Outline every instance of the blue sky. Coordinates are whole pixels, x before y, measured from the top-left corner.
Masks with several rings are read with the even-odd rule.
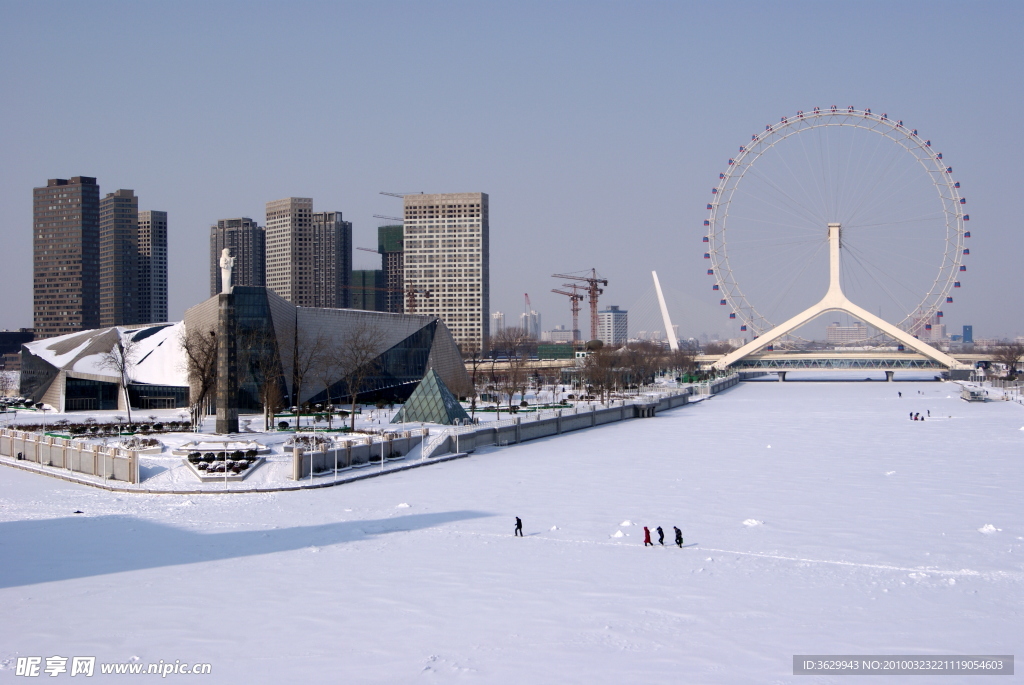
[[[970,203],[972,237],[963,288],[945,314],[951,329],[969,322],[980,337],[1021,335],[1024,304],[1018,273],[1024,242],[1016,206],[1024,180],[1013,142],[1022,101],[1024,4],[1013,2],[559,3],[123,2],[0,2],[0,222],[7,259],[1,277],[0,329],[31,325],[31,189],[54,177],[97,176],[103,193],[130,187],[140,196],[140,208],[170,212],[170,317],[208,296],[208,229],[217,219],[245,215],[263,221],[265,202],[293,195],[313,197],[315,210],[340,210],[354,223],[355,245],[375,247],[376,214],[400,215],[401,202],[377,192],[488,192],[491,200],[491,304],[514,317],[528,292],[547,326],[569,322],[568,301],[547,291],[560,284],[549,274],[595,267],[611,281],[602,303],[633,307],[650,291],[650,269],[658,270],[683,333],[735,334],[704,273],[701,238],[710,191],[736,147],[780,116],[831,104],[870,107],[904,120],[941,147]],[[356,267],[374,268],[374,255],[356,252]]]

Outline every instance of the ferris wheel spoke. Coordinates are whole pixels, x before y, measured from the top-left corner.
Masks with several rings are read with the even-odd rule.
[[[806,218],[812,221],[822,221],[822,217],[816,214],[813,209],[794,199],[791,195],[781,188],[770,179],[760,174],[760,172],[752,167],[748,167],[747,172],[753,174],[754,176],[773,188],[779,194],[789,200],[790,203],[804,212]]]

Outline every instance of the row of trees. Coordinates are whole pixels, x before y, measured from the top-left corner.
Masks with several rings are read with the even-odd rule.
[[[652,382],[658,373],[674,371],[678,374],[692,374],[696,372],[696,349],[683,348],[676,352],[670,352],[651,342],[645,341],[630,343],[619,348],[608,348],[594,341],[588,344],[590,352],[580,371],[581,379],[595,392],[605,398],[614,390],[640,386]],[[561,380],[559,376],[549,372],[543,375],[531,372],[528,362],[537,344],[522,327],[507,327],[491,337],[492,353],[488,360],[475,353],[466,359],[471,379],[471,413],[475,414],[478,395],[483,390],[507,401],[508,411],[514,411],[516,395],[522,400],[530,383],[542,387],[548,384],[555,388]],[[496,367],[500,360],[501,368]]]
[[[292,384],[291,400],[297,408],[300,421],[304,407],[297,399],[309,394],[311,389],[321,389],[325,396],[323,403],[329,407],[337,399],[348,398],[351,403],[351,429],[355,429],[355,410],[360,390],[366,379],[379,371],[378,357],[385,341],[383,330],[370,324],[356,326],[340,338],[322,330],[310,331],[296,331],[293,341],[292,369],[282,369],[277,342],[269,332],[259,330],[247,331],[238,336],[239,357],[237,361],[240,385],[255,387],[258,401],[262,405],[266,427],[272,425],[275,414],[286,407],[282,373],[290,373]],[[190,382],[190,412],[194,426],[198,425],[217,388],[217,339],[215,331],[184,330],[180,343],[185,355],[185,361]],[[329,425],[333,426],[332,413],[328,411]],[[341,392],[335,396],[340,383]]]

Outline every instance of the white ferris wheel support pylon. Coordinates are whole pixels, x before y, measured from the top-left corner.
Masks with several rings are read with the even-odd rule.
[[[841,225],[837,223],[828,223],[828,235],[830,254],[830,283],[827,292],[819,302],[732,352],[724,356],[713,365],[715,369],[724,370],[734,363],[758,351],[823,314],[832,311],[841,311],[855,317],[908,347],[950,369],[969,368],[955,359],[853,303],[843,293],[840,280]]]
[[[665,300],[656,271],[652,271],[652,275],[662,317],[666,332],[666,337],[668,340],[671,352],[675,352],[679,350],[678,342],[670,319]]]

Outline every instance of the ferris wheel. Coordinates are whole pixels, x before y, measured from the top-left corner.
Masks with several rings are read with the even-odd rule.
[[[843,289],[866,309],[917,337],[941,320],[966,269],[963,257],[968,255],[965,200],[942,153],[915,130],[883,113],[834,106],[785,117],[756,134],[730,158],[707,205],[705,256],[720,303],[743,330],[760,335],[819,297],[827,280],[828,224],[841,226]],[[864,338],[882,337],[864,327]]]

